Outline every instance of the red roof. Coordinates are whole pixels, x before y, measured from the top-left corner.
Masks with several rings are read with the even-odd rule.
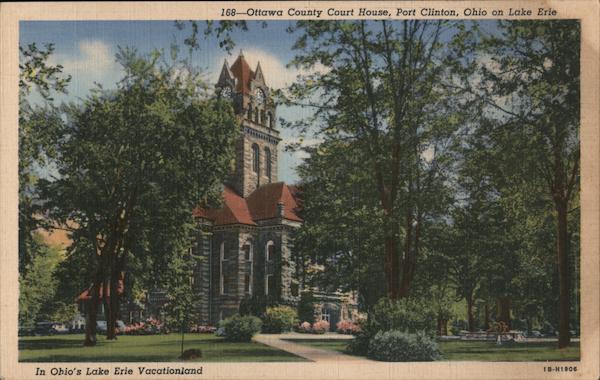
[[[254,220],[272,219],[278,216],[278,204],[282,202],[284,209],[283,217],[288,220],[301,221],[303,220],[296,214],[297,204],[296,200],[292,194],[289,187],[284,182],[278,182],[265,185],[260,187],[251,194],[247,199],[248,205]]]
[[[92,287],[91,285],[89,288],[85,290],[76,298],[75,302],[82,301],[86,301],[90,299],[91,298],[90,291]],[[123,279],[120,279],[118,284],[117,291],[119,295],[122,295],[124,291],[124,284]],[[102,300],[104,292],[103,289],[103,285],[100,286],[99,296],[99,300]],[[110,286],[107,290],[107,297],[110,297]]]
[[[238,224],[257,225],[252,219],[248,206],[245,200],[229,187],[225,186],[223,193],[223,207],[218,209],[208,209],[196,208],[192,214],[196,217],[203,217],[212,221],[217,225]]]
[[[256,221],[278,217],[278,204],[282,202],[284,210],[283,218],[301,222],[302,220],[297,214],[298,205],[294,195],[297,191],[293,186],[292,189],[283,182],[262,185],[245,199],[240,196],[233,190],[226,186],[223,192],[223,207],[218,209],[208,209],[196,208],[192,214],[196,217],[202,217],[213,221],[215,225],[237,224],[256,225]]]
[[[254,77],[254,72],[250,68],[243,55],[240,54],[230,69],[237,81],[236,87],[236,91],[239,92],[241,91],[244,94],[248,94],[250,91],[250,82]]]

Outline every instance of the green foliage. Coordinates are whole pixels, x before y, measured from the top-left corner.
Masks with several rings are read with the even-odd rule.
[[[33,253],[32,260],[27,266],[25,274],[21,274],[19,278],[19,324],[23,326],[32,326],[38,321],[42,319],[50,319],[51,315],[52,300],[56,291],[57,283],[54,273],[58,264],[62,260],[62,255],[59,249],[47,246],[44,242],[41,236],[36,234],[28,243],[28,250]]]
[[[263,332],[268,333],[280,333],[289,331],[298,324],[298,316],[296,310],[288,306],[276,306],[267,308],[263,318]]]
[[[419,247],[426,236],[429,221],[444,210],[450,200],[446,183],[451,168],[450,153],[455,143],[453,134],[465,118],[462,111],[467,103],[453,87],[444,85],[450,77],[447,53],[440,42],[442,38],[449,38],[455,31],[450,22],[434,20],[421,21],[407,20],[397,22],[354,20],[329,20],[319,22],[299,20],[291,30],[300,34],[293,48],[298,51],[292,63],[310,72],[288,89],[292,103],[319,103],[313,118],[305,118],[293,125],[302,133],[309,131],[325,141],[321,145],[305,150],[311,155],[299,170],[306,196],[303,209],[305,222],[297,246],[325,267],[315,281],[346,290],[359,290],[362,305],[369,310],[382,295],[406,296],[419,264]],[[397,258],[401,261],[396,264],[385,262]],[[379,277],[383,271],[387,281],[381,281]]]
[[[190,244],[189,240],[185,239],[178,242],[180,246],[179,254],[174,254],[167,268],[168,275],[165,288],[168,300],[164,310],[166,313],[166,322],[169,327],[174,330],[187,331],[191,324],[195,322],[195,295],[198,293],[194,291],[191,283],[194,268],[198,259],[191,255],[188,250],[183,249],[185,246]],[[186,237],[183,234],[182,238]]]
[[[258,317],[252,316],[243,316],[235,315],[237,316],[230,317],[223,320],[219,323],[219,327],[224,329],[224,337],[227,341],[238,342],[249,342],[255,334],[261,331],[262,322]]]
[[[437,343],[425,333],[408,333],[397,330],[391,330],[389,331],[381,331],[374,336],[369,345],[368,356],[373,359],[382,361],[403,362],[435,361],[441,358],[440,351]]]
[[[62,65],[52,65],[48,62],[54,52],[54,44],[45,44],[42,49],[33,43],[26,46],[19,46],[20,55],[19,70],[19,273],[25,275],[28,266],[34,258],[35,253],[31,250],[34,231],[42,225],[39,215],[42,208],[41,196],[36,185],[42,172],[41,168],[47,167],[57,155],[53,141],[57,138],[57,132],[61,123],[59,109],[52,102],[54,93],[65,93],[71,77],[64,73]],[[32,104],[30,97],[37,95],[42,99],[36,104]]]
[[[55,310],[52,315],[51,320],[53,321],[60,322],[64,323],[72,321],[79,313],[78,311],[77,304],[73,303],[67,304],[60,302],[55,306]]]
[[[349,350],[356,354],[363,355],[367,354],[370,342],[377,333],[381,331],[389,331],[394,330],[405,331],[410,333],[423,332],[433,337],[436,328],[437,316],[435,311],[425,302],[408,298],[395,301],[383,298],[375,306],[372,311],[368,313],[368,318],[360,323],[360,331],[355,335],[355,339],[349,343]]]
[[[200,203],[215,204],[219,202],[223,180],[228,175],[238,130],[231,105],[210,96],[199,72],[188,62],[180,60],[169,62],[158,51],[142,56],[132,49],[121,49],[116,58],[126,72],[113,91],[97,88],[83,101],[67,105],[61,109],[59,128],[52,141],[57,151],[55,162],[58,174],[54,177],[40,180],[38,186],[46,200],[44,205],[53,221],[74,226],[72,254],[80,255],[91,278],[87,278],[87,285],[108,274],[115,285],[120,272],[127,271],[128,292],[138,283],[137,288],[148,288],[165,282],[171,260],[187,249],[193,220],[191,211]]]
[[[300,299],[298,303],[297,310],[298,318],[300,322],[307,322],[311,324],[315,323],[314,315],[315,303],[315,299],[312,291],[302,292]]]

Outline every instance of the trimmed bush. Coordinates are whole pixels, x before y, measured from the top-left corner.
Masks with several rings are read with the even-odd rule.
[[[354,333],[355,337],[349,344],[349,349],[353,354],[360,355],[367,355],[370,342],[378,332],[396,330],[412,333],[423,331],[428,335],[434,336],[437,325],[437,319],[436,314],[426,303],[411,299],[402,299],[395,301],[384,298],[379,301],[368,315],[367,319],[360,322],[358,331]]]
[[[369,343],[368,353],[368,357],[376,360],[383,361],[397,362],[432,361],[439,360],[441,357],[437,343],[426,334],[421,332],[415,334],[394,330],[383,332],[378,332]]]
[[[296,331],[300,333],[312,333],[312,330],[311,323],[306,321],[302,323],[297,327]]]
[[[280,333],[290,331],[298,322],[296,310],[288,306],[267,307],[263,320],[263,332],[268,333]]]
[[[318,334],[323,334],[328,331],[329,331],[330,325],[326,320],[322,320],[315,322],[312,327],[312,329],[313,333]]]
[[[222,335],[227,341],[238,342],[249,342],[256,333],[260,332],[262,324],[261,320],[259,318],[252,316],[241,316],[237,315],[233,317],[227,318],[219,323],[219,332],[222,328]]]
[[[360,331],[360,327],[358,323],[353,321],[348,320],[344,320],[337,323],[336,328],[336,332],[340,334],[356,334]]]

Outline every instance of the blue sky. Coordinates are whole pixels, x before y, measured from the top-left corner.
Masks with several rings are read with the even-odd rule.
[[[111,88],[120,77],[122,72],[114,57],[119,47],[135,47],[140,53],[149,52],[155,49],[164,49],[167,53],[174,38],[181,46],[183,40],[189,33],[189,26],[181,32],[174,25],[174,21],[22,21],[20,25],[20,43],[55,43],[55,51],[50,62],[63,64],[65,72],[73,76],[67,96],[56,97],[58,101],[75,99],[85,97],[96,81],[106,88]],[[285,67],[294,54],[291,49],[296,37],[286,32],[286,28],[291,25],[292,21],[270,22],[265,29],[257,22],[249,22],[249,31],[235,31],[232,36],[236,46],[230,55],[218,47],[218,43],[215,38],[201,39],[201,49],[194,54],[194,62],[206,72],[206,79],[212,83],[216,82],[224,59],[232,63],[242,49],[247,60],[254,70],[259,60],[267,81],[270,88],[280,88],[292,83],[298,73],[296,69]],[[295,141],[296,137],[292,131],[280,129],[283,140],[279,147],[279,180],[293,184],[298,178],[294,170],[301,158],[301,153],[282,152],[285,144]],[[305,111],[298,107],[278,107],[278,116],[291,121],[306,117]]]
[[[146,53],[156,49],[164,49],[167,53],[174,41],[183,47],[183,39],[190,34],[189,25],[182,31],[177,29],[173,21],[21,21],[20,26],[20,43],[54,43],[56,51],[50,62],[55,64],[60,63],[73,78],[69,88],[69,96],[57,97],[57,100],[70,100],[85,97],[96,81],[106,88],[111,88],[121,77],[120,67],[115,61],[115,54],[119,47],[134,47],[141,53]],[[249,31],[234,31],[231,36],[237,45],[230,55],[219,47],[215,37],[201,38],[201,47],[194,55],[194,63],[205,71],[207,81],[212,84],[216,81],[225,58],[232,64],[242,48],[247,60],[254,70],[259,60],[268,85],[275,89],[283,88],[292,83],[300,72],[296,68],[285,68],[295,54],[292,48],[297,36],[286,31],[288,27],[294,24],[294,19],[284,21],[269,21],[267,26],[263,28],[259,21],[248,21]],[[285,145],[299,141],[294,132],[287,129],[280,129],[282,140],[279,147],[278,179],[292,184],[298,180],[295,169],[305,153],[300,151],[291,153],[283,151]],[[298,107],[288,107],[280,106],[277,111],[279,117],[292,121],[309,118],[312,111]],[[495,21],[481,21],[481,26],[493,33],[496,31]],[[309,138],[304,140],[303,144],[312,144],[319,141]]]

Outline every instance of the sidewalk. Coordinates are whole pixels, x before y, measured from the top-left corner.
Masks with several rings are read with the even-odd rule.
[[[345,340],[352,339],[352,335],[328,334],[323,335],[313,334],[285,333],[287,334],[258,334],[252,339],[264,344],[296,355],[315,362],[331,362],[360,363],[373,363],[373,361],[365,358],[342,354],[336,351],[316,348],[286,340],[284,339],[311,339],[320,340],[324,339],[339,340]]]

